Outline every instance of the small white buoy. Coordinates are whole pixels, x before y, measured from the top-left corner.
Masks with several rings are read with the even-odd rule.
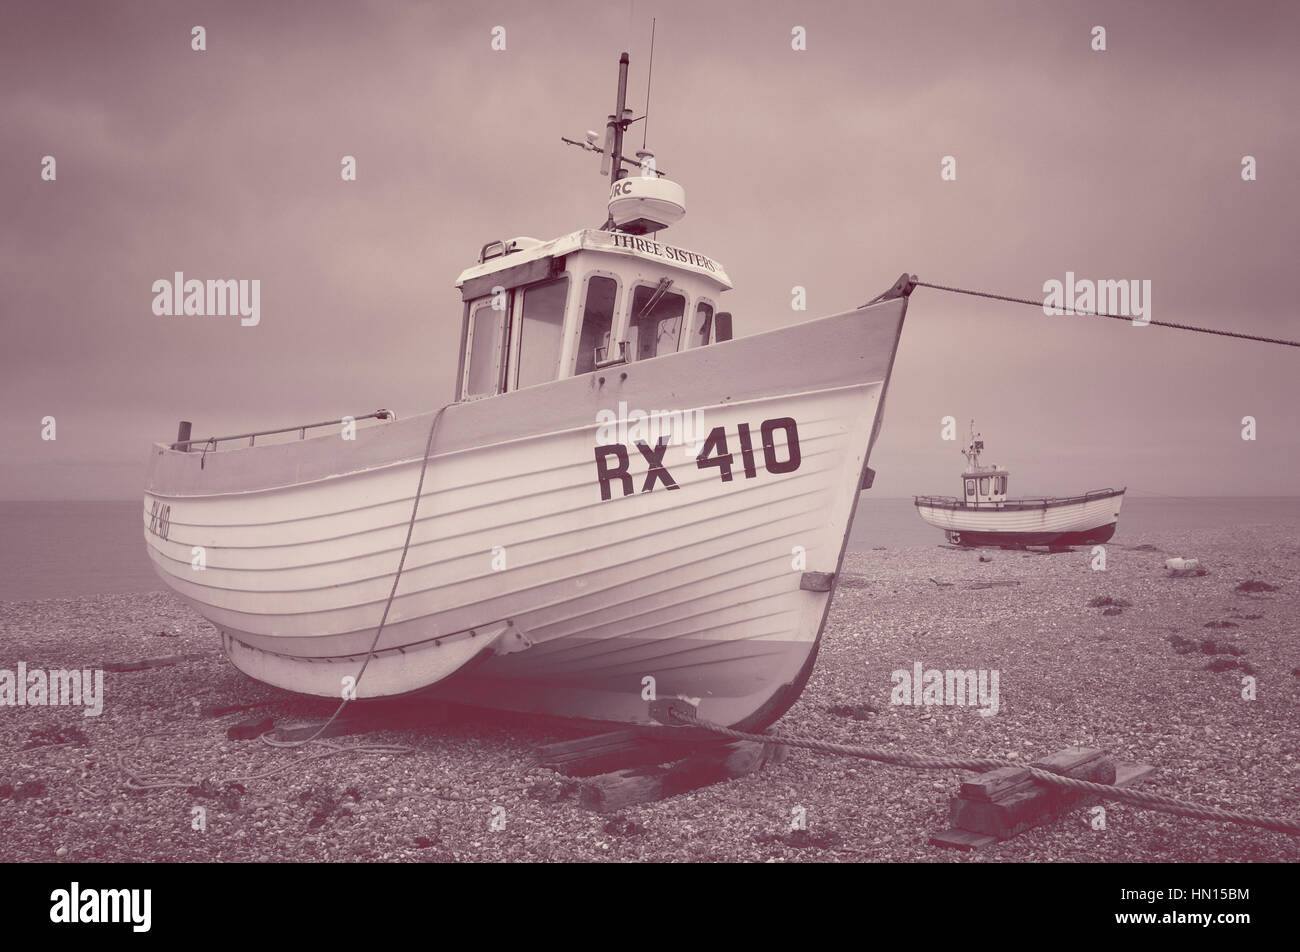
[[[1172,571],[1177,571],[1194,570],[1199,568],[1199,560],[1195,559],[1171,558],[1166,560],[1165,564],[1166,568]]]

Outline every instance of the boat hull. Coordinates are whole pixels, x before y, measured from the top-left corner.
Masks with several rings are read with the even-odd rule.
[[[753,728],[770,723],[796,699],[812,667],[832,591],[807,583],[808,573],[837,574],[880,415],[906,306],[903,297],[806,324],[583,375],[389,424],[295,442],[200,454],[155,445],[144,514],[149,553],[161,577],[217,628],[232,664],[265,683],[316,696],[376,697],[425,692],[465,703],[604,721],[649,723],[651,698],[688,697],[706,719]],[[667,408],[681,418],[662,451],[635,415]],[[422,469],[424,482],[400,579],[378,642],[375,637],[397,571]],[[702,449],[699,442],[719,431],[728,445]],[[625,419],[631,432],[620,432],[610,417]]]
[[[915,503],[918,513],[924,521],[943,530],[948,541],[955,545],[972,546],[1007,546],[1099,544],[1108,541],[1115,533],[1125,490],[1094,491],[1081,496],[1062,499],[1010,500],[1000,504],[969,505],[955,498],[917,497]]]

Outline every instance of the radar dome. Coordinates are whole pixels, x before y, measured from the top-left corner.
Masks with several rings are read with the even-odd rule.
[[[665,178],[633,176],[616,181],[611,188],[608,211],[616,227],[631,234],[647,234],[663,229],[680,221],[685,215],[685,194],[682,186]]]

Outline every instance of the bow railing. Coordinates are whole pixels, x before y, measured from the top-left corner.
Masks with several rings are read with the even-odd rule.
[[[178,439],[170,445],[172,449],[188,452],[195,446],[203,446],[207,450],[216,450],[221,443],[233,442],[247,439],[247,446],[254,446],[256,438],[294,432],[298,431],[298,439],[305,439],[308,430],[330,426],[336,426],[350,420],[354,422],[369,419],[376,419],[396,422],[396,416],[391,410],[381,409],[371,413],[308,424],[200,439],[190,439],[191,424],[187,421],[181,421],[178,430]]]

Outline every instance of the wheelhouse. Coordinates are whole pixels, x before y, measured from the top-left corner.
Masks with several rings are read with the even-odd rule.
[[[1005,470],[990,467],[986,467],[976,471],[962,473],[963,499],[967,505],[983,505],[998,506],[1006,502],[1007,494],[1007,484],[1009,473]]]
[[[457,395],[459,401],[480,399],[625,363],[650,359],[731,339],[731,314],[718,311],[719,294],[733,287],[722,265],[703,255],[670,245],[655,236],[589,229],[546,242],[526,237],[488,243],[481,251],[478,263],[462,273],[456,282],[464,304]]]

